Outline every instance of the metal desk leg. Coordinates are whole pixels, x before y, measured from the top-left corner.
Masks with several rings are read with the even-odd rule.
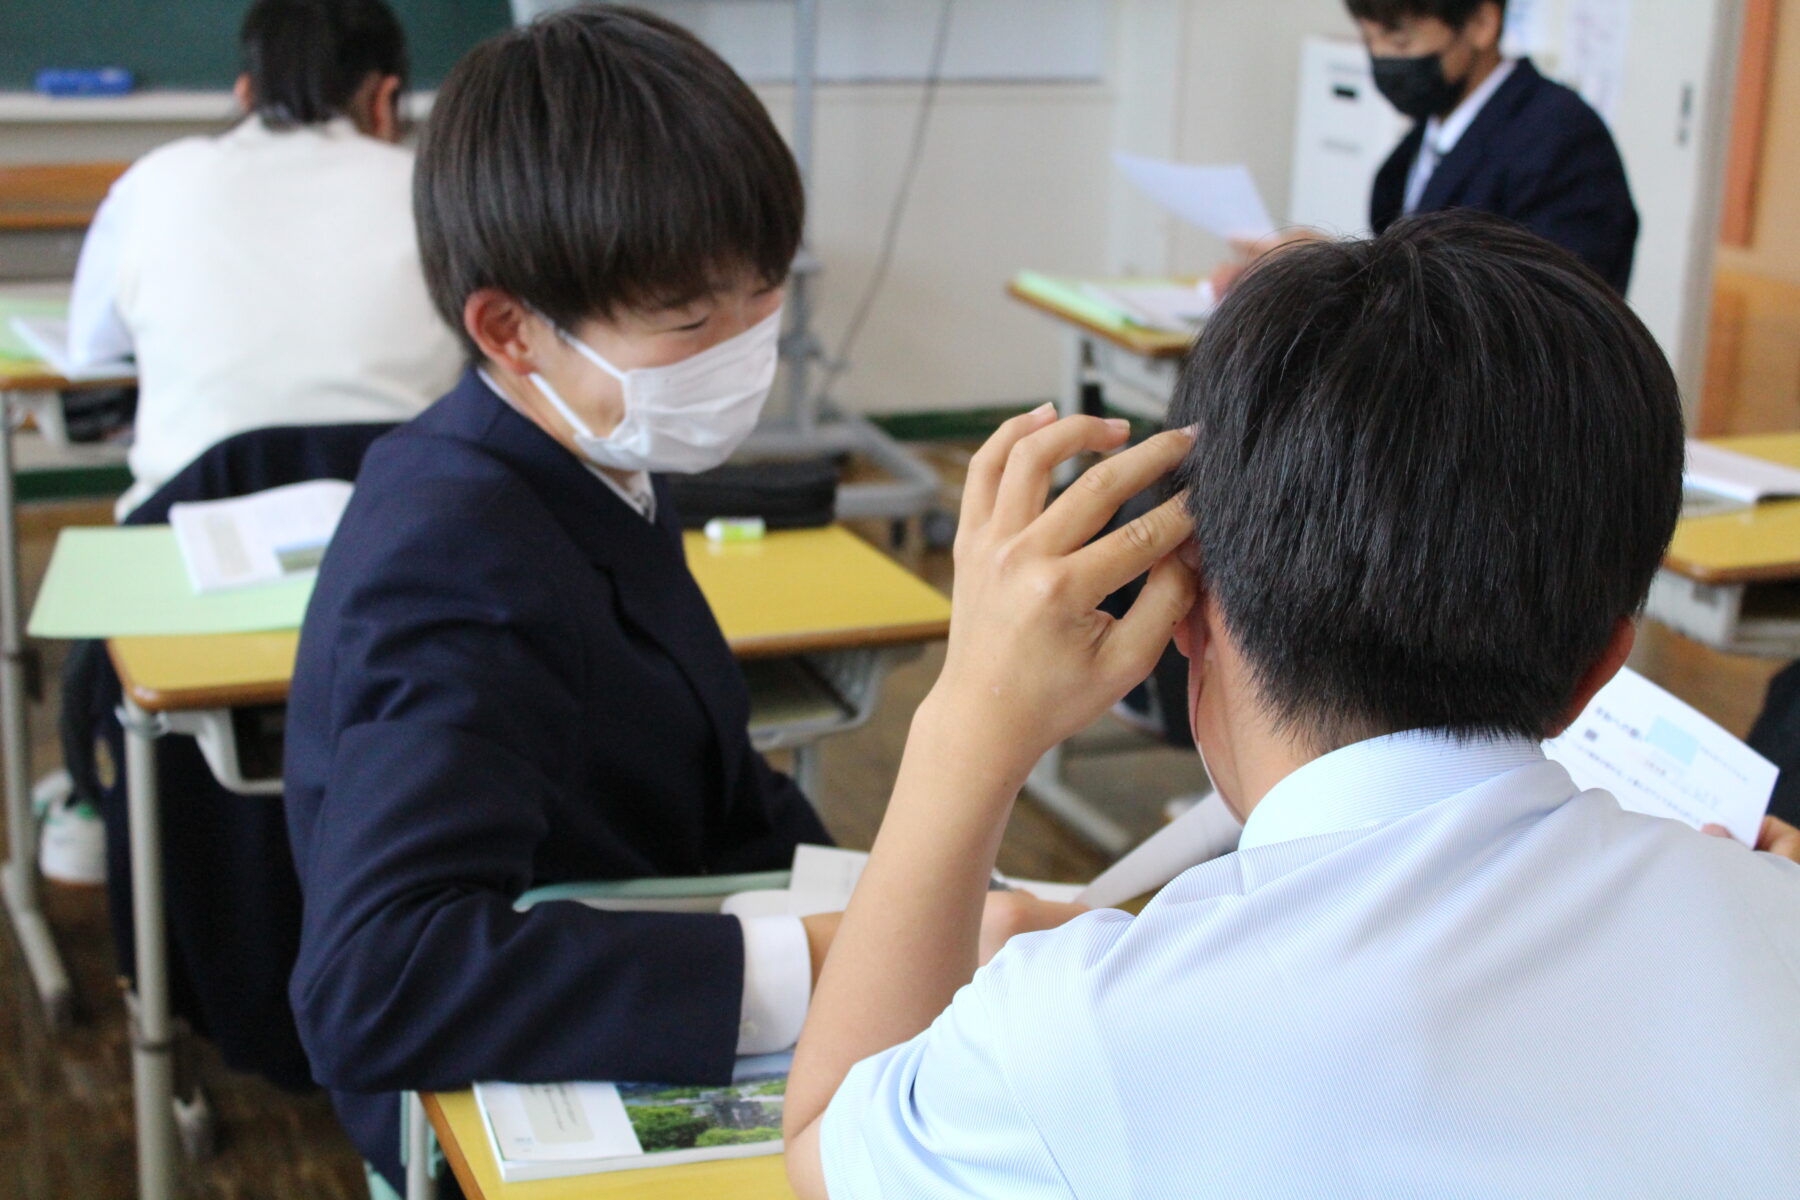
[[[0,750],[5,760],[4,788],[9,847],[7,861],[0,870],[0,889],[36,989],[52,1028],[64,1027],[72,1018],[72,988],[40,906],[36,819],[32,811],[30,753],[24,655],[23,615],[19,574],[12,435],[13,396],[0,393]]]
[[[154,744],[163,731],[162,722],[126,699],[119,713],[125,731],[133,921],[136,949],[137,1002],[132,1039],[135,1122],[137,1132],[139,1200],[169,1200],[174,1191],[177,1138],[173,1114],[174,1084],[160,822]]]
[[[405,1182],[405,1200],[435,1200],[438,1194],[431,1167],[433,1150],[433,1136],[429,1120],[417,1092],[405,1092],[403,1100],[403,1131],[406,1141]]]
[[[1134,843],[1130,833],[1069,783],[1064,775],[1065,742],[1054,747],[1042,757],[1029,774],[1024,789],[1038,804],[1067,825],[1082,839],[1102,852],[1115,857],[1124,853]]]
[[[792,777],[795,783],[816,809],[819,804],[821,767],[820,759],[821,741],[816,740],[793,747],[792,756]]]

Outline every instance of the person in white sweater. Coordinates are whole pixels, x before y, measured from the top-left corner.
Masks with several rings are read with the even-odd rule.
[[[200,453],[229,436],[262,426],[408,420],[449,387],[461,364],[457,343],[431,307],[420,269],[411,209],[412,154],[401,146],[398,105],[406,70],[404,33],[382,0],[259,0],[246,16],[240,39],[243,68],[234,92],[246,116],[223,135],[181,139],[151,151],[122,175],[101,206],[83,247],[70,304],[70,355],[84,365],[135,356],[141,388],[129,464],[135,481],[116,509],[122,518]]]

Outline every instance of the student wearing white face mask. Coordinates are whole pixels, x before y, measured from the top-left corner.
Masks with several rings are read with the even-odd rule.
[[[397,1090],[455,1087],[481,1079],[725,1082],[736,1053],[782,1050],[796,1038],[835,919],[606,913],[567,903],[512,910],[521,891],[557,881],[784,869],[797,842],[828,840],[805,797],[749,746],[744,680],[686,564],[661,472],[694,472],[724,461],[754,424],[773,377],[783,281],[802,228],[802,196],[794,162],[759,102],[723,62],[681,29],[633,11],[592,5],[563,11],[481,45],[445,80],[419,153],[416,204],[425,273],[440,311],[460,329],[473,367],[430,411],[372,447],[326,559],[302,630],[287,731],[286,808],[307,919],[290,991],[302,1040],[352,1137],[381,1172],[397,1180]]]

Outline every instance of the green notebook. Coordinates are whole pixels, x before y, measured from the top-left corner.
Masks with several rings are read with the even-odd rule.
[[[314,582],[311,573],[264,586],[202,595],[196,593],[187,573],[172,530],[167,526],[75,527],[61,531],[27,628],[30,636],[46,638],[101,638],[121,636],[243,633],[298,629]]]
[[[41,356],[18,336],[12,327],[13,317],[36,317],[67,318],[69,303],[60,299],[26,297],[0,294],[0,359],[33,363],[41,361]]]

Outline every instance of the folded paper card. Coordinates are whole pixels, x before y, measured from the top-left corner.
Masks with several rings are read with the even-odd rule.
[[[299,628],[313,584],[310,574],[261,587],[206,595],[196,593],[182,561],[173,530],[167,526],[77,527],[61,531],[28,625],[31,636],[49,638],[103,638],[120,636],[246,633]]]

